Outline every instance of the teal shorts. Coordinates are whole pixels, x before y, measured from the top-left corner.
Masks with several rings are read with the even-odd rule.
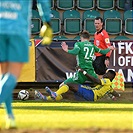
[[[84,75],[80,72],[76,71],[75,77],[74,75],[72,78],[70,78],[65,80],[64,82],[65,84],[69,83],[78,84],[82,84],[86,82],[84,81],[89,81],[89,79]],[[88,70],[86,70],[88,74],[92,75],[93,77],[97,78],[97,76],[94,70],[92,69]]]
[[[28,62],[29,58],[29,40],[23,36],[21,35],[6,35],[2,34],[2,36],[0,33],[0,62]]]

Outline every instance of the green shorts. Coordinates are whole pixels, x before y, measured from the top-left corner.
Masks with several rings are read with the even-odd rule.
[[[0,62],[28,62],[29,56],[29,40],[23,35],[24,36],[20,35],[6,35],[2,34],[4,35],[0,35]]]
[[[82,84],[86,82],[84,81],[90,81],[87,77],[80,72],[76,71],[75,77],[74,75],[72,78],[70,78],[65,80],[64,83],[65,84],[69,83],[78,84]],[[86,70],[88,74],[89,74],[94,77],[97,78],[97,76],[94,70],[92,69],[90,70]]]

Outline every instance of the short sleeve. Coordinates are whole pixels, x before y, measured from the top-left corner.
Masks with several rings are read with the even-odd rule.
[[[111,86],[111,81],[110,80],[106,78],[102,78],[101,81],[102,85],[107,85]]]

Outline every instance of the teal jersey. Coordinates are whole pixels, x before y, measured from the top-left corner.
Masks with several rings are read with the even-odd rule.
[[[24,35],[29,37],[30,33],[31,25],[31,18],[32,0],[1,0],[0,3],[0,34],[16,35]],[[39,12],[41,16],[43,21],[49,22],[50,20],[50,15],[49,0],[37,0],[38,4],[38,6]]]
[[[85,71],[85,69],[89,69],[93,68],[92,62],[94,57],[94,53],[97,52],[102,53],[100,54],[105,54],[109,52],[111,50],[109,49],[102,50],[95,46],[95,45],[88,41],[83,41],[85,42],[76,42],[73,49],[72,50],[68,50],[68,53],[76,55],[77,65],[84,69]]]

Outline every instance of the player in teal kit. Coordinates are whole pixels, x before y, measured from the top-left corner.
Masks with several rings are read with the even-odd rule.
[[[28,53],[30,33],[30,28],[31,20],[30,22],[31,16],[31,12],[32,0],[1,0],[0,3],[0,61],[2,70],[2,74],[0,76],[0,104],[3,103],[5,104],[5,108],[7,113],[6,126],[7,130],[9,128],[14,128],[16,127],[15,120],[12,109],[12,93],[15,87],[16,87],[17,81],[19,77],[24,63],[27,62],[29,58]],[[42,44],[50,44],[52,39],[52,30],[49,24],[50,22],[50,11],[49,0],[37,0],[38,4],[38,9],[40,14],[42,18],[43,24],[44,24],[40,31],[40,34],[43,38]]]
[[[77,62],[77,66],[78,66],[84,70],[89,74],[96,78],[97,78],[97,76],[95,72],[92,64],[95,51],[96,52],[100,52],[98,53],[105,54],[109,52],[109,51],[114,49],[114,47],[112,46],[104,50],[102,50],[100,49],[90,42],[89,43],[89,38],[90,36],[88,32],[87,31],[83,31],[80,37],[81,38],[81,42],[76,42],[73,49],[72,50],[68,50],[68,45],[64,42],[62,42],[62,49],[66,52],[70,54],[76,55]],[[84,74],[77,71],[76,70],[76,75],[74,77],[67,79],[60,85],[58,91],[57,89],[56,93],[51,91],[48,87],[45,88],[48,93],[54,98],[56,99],[57,95],[59,94],[59,95],[68,91],[69,90],[69,86],[67,84],[71,83],[76,84],[81,84],[85,83],[88,79]],[[40,93],[41,92],[35,91],[35,95],[38,97]],[[50,98],[49,96],[47,100],[50,100]]]

